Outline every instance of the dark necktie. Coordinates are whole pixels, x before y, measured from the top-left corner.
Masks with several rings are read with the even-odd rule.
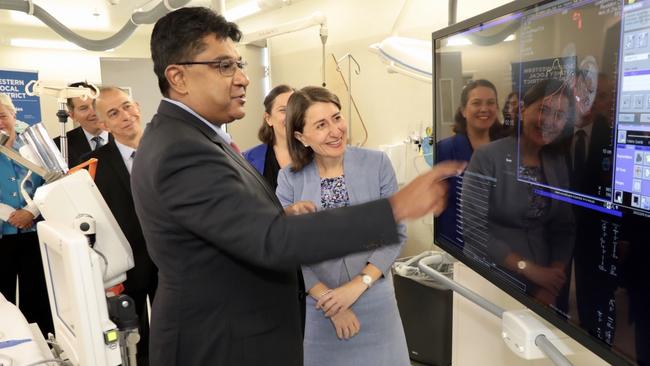
[[[582,171],[584,167],[586,160],[586,134],[584,130],[579,130],[575,132],[575,136],[576,140],[575,139],[574,153],[573,170],[576,172]]]
[[[126,161],[125,162],[129,174],[131,174],[134,160],[136,153],[135,149],[130,155],[128,160]]]
[[[96,150],[104,144],[104,140],[102,137],[98,135],[99,136],[94,136],[94,137],[90,139],[95,143],[93,149],[93,151]]]

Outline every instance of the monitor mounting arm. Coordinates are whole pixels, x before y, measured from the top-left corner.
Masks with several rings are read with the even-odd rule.
[[[507,311],[464,286],[449,278],[432,267],[442,262],[443,254],[435,254],[420,259],[417,263],[417,268],[442,285],[461,295],[494,315],[502,319],[502,337],[504,341],[513,352],[522,358],[533,359],[547,357],[558,366],[571,366],[572,364],[556,346],[552,341],[562,344],[545,325],[529,310],[523,310]],[[565,354],[571,351],[561,346]]]

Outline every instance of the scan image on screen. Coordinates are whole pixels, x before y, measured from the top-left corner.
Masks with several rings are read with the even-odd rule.
[[[611,363],[650,364],[650,288],[649,241],[642,234],[650,220],[650,2],[629,0],[518,1],[433,33],[435,160],[468,160],[468,167],[462,177],[451,179],[448,207],[435,222],[435,240],[437,244]]]

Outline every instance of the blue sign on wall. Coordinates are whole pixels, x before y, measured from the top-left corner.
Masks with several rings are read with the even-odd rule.
[[[0,69],[0,92],[9,95],[13,102],[17,110],[16,118],[31,125],[36,123],[41,122],[41,117],[40,98],[37,96],[28,96],[25,92],[25,86],[32,80],[38,80],[38,72],[7,70]]]
[[[535,60],[518,63],[512,63],[512,73],[513,91],[519,91],[520,98],[533,86],[545,79],[555,79],[563,81],[567,81],[575,76],[576,66],[576,56],[563,57]]]

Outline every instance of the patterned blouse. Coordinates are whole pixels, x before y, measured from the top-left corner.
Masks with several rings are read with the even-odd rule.
[[[326,209],[344,207],[350,205],[349,195],[346,187],[344,175],[332,178],[321,178],[321,208]]]
[[[528,185],[529,191],[528,199],[529,205],[526,215],[526,218],[531,219],[537,219],[545,215],[550,205],[549,199],[537,194],[534,192],[535,186],[531,184]],[[541,167],[537,167],[519,166],[519,177],[527,181],[544,184],[546,183],[543,171]]]

